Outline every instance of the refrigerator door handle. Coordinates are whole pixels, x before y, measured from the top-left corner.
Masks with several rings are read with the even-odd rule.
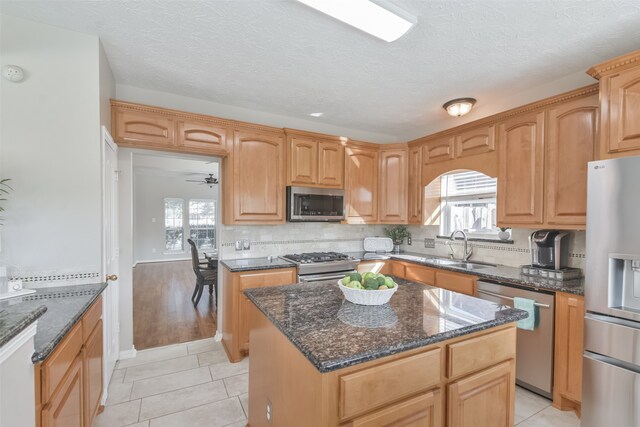
[[[599,354],[584,350],[583,357],[593,360],[608,364],[631,372],[636,374],[640,374],[640,366],[617,359]]]

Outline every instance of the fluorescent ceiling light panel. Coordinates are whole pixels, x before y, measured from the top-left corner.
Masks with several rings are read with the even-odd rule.
[[[415,25],[416,19],[392,4],[383,0],[334,0],[297,0],[300,2],[341,21],[388,42],[394,41],[401,37]]]

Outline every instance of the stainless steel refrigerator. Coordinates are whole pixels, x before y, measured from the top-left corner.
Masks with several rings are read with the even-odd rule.
[[[640,427],[640,157],[629,157],[618,159],[590,162],[588,168],[588,185],[585,288],[585,346],[583,374],[582,427],[614,426],[619,427]]]

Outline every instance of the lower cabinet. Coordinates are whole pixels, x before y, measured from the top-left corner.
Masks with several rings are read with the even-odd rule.
[[[513,359],[501,363],[497,365],[466,377],[448,385],[448,409],[447,426],[452,427],[511,427],[514,423],[515,389],[515,363]]]
[[[564,410],[573,409],[580,415],[582,388],[582,368],[584,344],[584,318],[585,310],[583,297],[576,295],[557,292],[556,299],[555,334],[554,387],[553,406]]]
[[[99,297],[60,343],[47,359],[35,366],[35,375],[36,427],[90,427],[99,410],[103,387],[103,348],[102,297]]]
[[[442,424],[441,418],[442,404],[440,389],[436,389],[415,397],[406,400],[391,406],[354,420],[350,425],[354,427],[404,426],[427,427],[440,427]]]
[[[243,293],[247,289],[270,286],[292,284],[297,282],[297,270],[293,268],[285,268],[238,272],[232,272],[225,268],[223,272],[223,301],[222,344],[231,362],[237,362],[243,359],[249,352],[249,334],[250,330],[249,321],[250,308],[252,304]]]

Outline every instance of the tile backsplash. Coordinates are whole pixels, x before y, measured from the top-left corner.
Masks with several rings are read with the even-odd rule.
[[[365,237],[384,236],[384,225],[349,225],[330,223],[289,223],[281,225],[222,226],[219,235],[221,240],[220,259],[247,258],[273,256],[304,252],[325,251],[347,252],[363,250],[362,242]],[[534,229],[512,229],[513,244],[490,242],[468,242],[473,248],[472,260],[512,266],[516,267],[530,262],[530,253],[528,243],[528,237]],[[412,236],[412,245],[402,244],[402,251],[420,253],[437,256],[449,257],[448,239],[437,238],[439,226],[408,226]],[[572,231],[569,242],[569,266],[584,269],[585,257],[585,231]],[[235,251],[235,241],[249,239],[251,245],[249,250]],[[453,245],[455,256],[461,257],[463,243],[457,240]],[[435,248],[424,248],[424,238],[435,239]]]

